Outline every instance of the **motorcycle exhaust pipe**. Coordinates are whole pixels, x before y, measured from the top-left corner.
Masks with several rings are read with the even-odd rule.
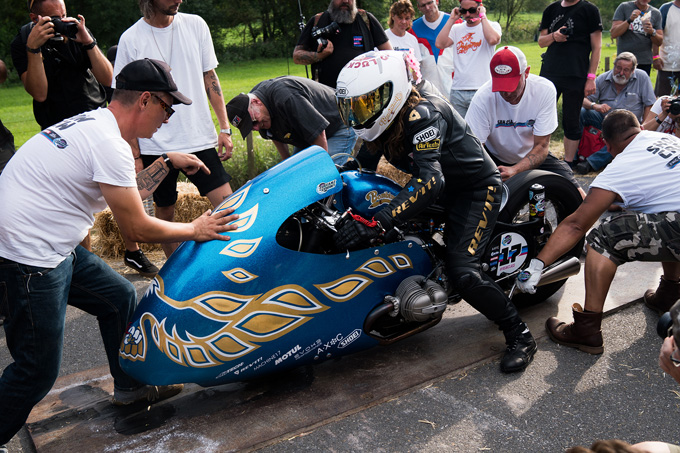
[[[540,280],[537,286],[542,286],[556,282],[578,274],[581,267],[579,258],[575,257],[571,257],[563,261],[559,261],[547,267],[543,272]]]

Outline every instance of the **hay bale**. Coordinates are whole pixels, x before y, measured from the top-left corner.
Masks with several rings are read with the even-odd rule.
[[[92,231],[92,251],[103,258],[122,258],[125,251],[125,245],[117,223],[110,209],[106,208],[105,210],[95,215],[95,222]],[[175,208],[175,221],[186,223],[193,221],[207,210],[213,208],[210,202],[206,197],[201,197],[193,184],[189,183],[178,183],[178,198]],[[140,243],[140,247],[145,253],[161,251],[160,244]]]
[[[412,176],[409,174],[401,171],[389,163],[383,155],[380,160],[377,169],[377,173],[385,176],[393,180],[403,187],[408,183]]]

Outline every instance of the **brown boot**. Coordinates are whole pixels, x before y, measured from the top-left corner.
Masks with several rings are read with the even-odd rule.
[[[554,317],[549,318],[546,322],[546,329],[551,339],[556,343],[571,347],[577,348],[582,351],[592,354],[601,354],[604,350],[601,329],[602,313],[587,312],[583,310],[580,304],[575,304],[572,306],[574,322],[569,324],[560,321]]]
[[[670,310],[670,308],[676,301],[680,299],[680,282],[676,282],[667,280],[662,276],[658,287],[655,291],[650,289],[646,291],[643,297],[646,306],[660,314],[662,314]]]

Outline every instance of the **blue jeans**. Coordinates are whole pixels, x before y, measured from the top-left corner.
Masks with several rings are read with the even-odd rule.
[[[78,245],[73,253],[55,268],[42,268],[20,264],[0,257],[0,302],[7,317],[3,323],[8,347],[14,362],[6,367],[0,379],[0,445],[8,442],[25,422],[32,409],[49,391],[58,377],[62,354],[66,309],[67,303],[97,317],[115,387],[122,390],[138,388],[140,383],[124,374],[118,362],[118,352],[121,341],[136,304],[136,292],[133,285],[117,273],[97,256]]]
[[[353,128],[344,125],[334,133],[331,137],[327,137],[328,152],[331,157],[339,153],[344,153],[352,155],[354,146],[357,140],[357,136]],[[347,162],[348,158],[346,157],[341,159],[334,159],[334,162],[339,165],[342,165]],[[293,154],[294,154],[306,148],[294,147]]]
[[[604,168],[607,164],[613,160],[613,156],[608,151],[606,146],[605,146],[588,157],[586,159],[593,169],[596,171]],[[604,115],[594,110],[587,110],[582,107],[580,115],[580,120],[583,127],[589,126],[593,126],[601,130],[604,117]]]

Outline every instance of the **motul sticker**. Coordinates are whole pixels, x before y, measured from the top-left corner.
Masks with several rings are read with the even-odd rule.
[[[413,140],[413,144],[421,143],[430,141],[434,139],[439,138],[440,134],[439,130],[433,126],[432,126],[414,135]]]

